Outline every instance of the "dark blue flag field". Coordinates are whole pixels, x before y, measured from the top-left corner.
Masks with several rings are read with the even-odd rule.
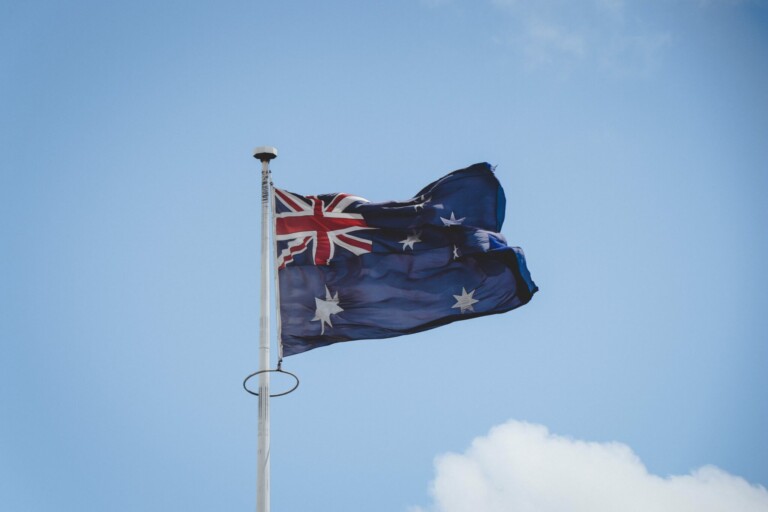
[[[530,277],[522,249],[508,246],[500,232],[505,212],[505,195],[489,164],[481,163],[451,173],[426,187],[410,200],[372,203],[360,197],[343,193],[303,196],[275,188],[274,211],[279,289],[280,337],[284,357],[342,341],[392,337],[419,332],[460,320],[509,311],[527,303],[538,289]]]

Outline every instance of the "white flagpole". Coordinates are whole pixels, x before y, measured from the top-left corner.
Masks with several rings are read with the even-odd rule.
[[[270,250],[269,235],[271,231],[270,226],[270,198],[271,200],[269,161],[277,157],[277,148],[262,145],[254,150],[254,157],[262,162],[261,190],[261,272],[260,289],[261,293],[259,355],[259,372],[258,397],[258,437],[257,460],[257,512],[270,512],[270,458],[269,377],[270,355],[270,301],[269,286]]]

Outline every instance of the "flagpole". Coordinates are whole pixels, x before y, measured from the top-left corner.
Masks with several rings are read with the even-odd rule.
[[[269,378],[270,354],[270,300],[269,291],[270,245],[269,241],[270,227],[269,221],[270,203],[270,178],[269,161],[277,157],[277,148],[262,145],[254,150],[254,157],[261,161],[262,165],[261,186],[261,258],[260,305],[259,372],[258,397],[258,437],[257,460],[257,512],[270,512],[270,455]]]

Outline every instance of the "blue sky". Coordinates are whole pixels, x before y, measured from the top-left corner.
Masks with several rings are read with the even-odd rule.
[[[768,6],[762,1],[397,0],[390,2],[114,2],[4,2],[0,7],[0,506],[5,510],[250,510],[255,505],[256,401],[240,389],[242,378],[258,366],[259,164],[249,155],[253,147],[269,143],[281,151],[272,166],[277,186],[305,194],[346,191],[376,200],[405,199],[447,172],[481,161],[493,163],[508,196],[505,237],[523,248],[540,293],[522,309],[401,338],[340,344],[288,358],[284,365],[303,379],[298,392],[272,403],[272,501],[274,510],[493,510],[486,498],[504,510],[581,510],[611,510],[663,487],[657,510],[683,510],[675,500],[716,496],[712,510],[768,510],[768,397],[768,270],[768,65]],[[585,478],[575,490],[564,485],[576,474]],[[611,498],[605,488],[627,490]]]

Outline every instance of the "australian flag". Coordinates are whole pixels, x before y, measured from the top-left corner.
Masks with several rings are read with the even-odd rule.
[[[280,333],[283,355],[287,356],[339,342],[361,339],[386,338],[419,332],[456,321],[509,311],[527,303],[538,289],[530,277],[522,249],[508,246],[500,232],[505,212],[505,195],[489,164],[481,163],[451,173],[429,185],[407,201],[372,203],[361,197],[343,193],[304,196],[278,189],[274,191],[274,213],[279,289]]]

